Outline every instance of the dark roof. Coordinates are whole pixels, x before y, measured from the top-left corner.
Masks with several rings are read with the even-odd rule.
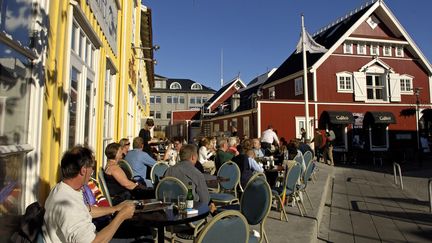
[[[240,92],[240,104],[238,108],[234,111],[238,112],[251,109],[253,108],[252,105],[252,95],[257,93],[258,89],[262,88],[261,87],[260,85],[256,85],[256,86],[243,90],[245,91]]]
[[[151,92],[156,92],[177,93],[189,92],[190,93],[215,93],[216,91],[211,88],[208,87],[195,81],[188,79],[173,79],[170,78],[166,79],[166,89],[156,88],[151,89]],[[191,89],[191,87],[194,83],[198,83],[202,86],[202,90],[195,90]],[[181,85],[181,89],[170,89],[171,84],[175,82],[177,82]],[[160,76],[160,79],[164,79],[164,77],[158,75],[159,78]]]
[[[373,4],[368,5],[368,6],[346,18],[338,23],[315,35],[313,38],[317,43],[329,49],[352,27],[354,23],[358,21],[364,14]],[[302,53],[295,54],[295,50],[284,62],[272,75],[264,84],[268,84],[272,82],[280,79],[290,75],[302,70],[303,66]],[[308,68],[312,66],[326,53],[311,53],[307,52],[307,60]]]

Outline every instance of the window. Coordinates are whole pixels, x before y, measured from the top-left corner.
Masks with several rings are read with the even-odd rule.
[[[196,104],[201,104],[201,97],[196,97]]]
[[[171,119],[171,111],[167,111],[166,116],[167,119]]]
[[[298,77],[300,78],[295,79],[295,95],[299,95],[303,94],[303,79],[302,77]]]
[[[357,43],[357,54],[364,55],[366,55],[366,44],[359,43],[358,45]]]
[[[170,89],[175,89],[173,90],[182,89],[181,85],[177,82],[173,82],[170,86]]]
[[[345,54],[353,54],[353,44],[351,43],[344,43],[344,45],[343,50]]]
[[[156,104],[160,104],[161,102],[161,96],[155,96],[155,102]]]
[[[191,90],[202,90],[202,88],[201,84],[197,83],[194,83],[193,85],[192,83]]]
[[[384,46],[383,49],[383,55],[386,56],[392,56],[392,50],[391,46]]]
[[[243,122],[243,136],[249,137],[250,136],[250,132],[249,117],[246,116],[242,118]]]
[[[202,97],[202,103],[206,103],[208,99],[206,98],[208,97]]]
[[[372,29],[375,29],[378,25],[379,23],[380,25],[380,21],[374,16],[370,16],[372,17],[369,17],[366,21]]]
[[[190,104],[195,104],[195,97],[191,97],[190,100]]]
[[[402,75],[400,76],[400,80],[401,92],[404,93],[412,93],[413,89],[413,85],[412,80],[413,78],[407,75]]]
[[[167,103],[170,104],[172,103],[172,96],[167,96]]]
[[[105,92],[104,95],[104,113],[103,144],[103,148],[113,141],[114,129],[114,95],[115,93],[114,88],[115,80],[115,76],[109,68],[107,68],[106,71],[104,87]],[[103,156],[104,161],[106,161],[106,156]]]
[[[180,103],[183,104],[185,103],[185,99],[184,96],[180,96],[179,99]]]
[[[275,99],[275,94],[276,96],[275,91],[275,87],[270,87],[269,90],[269,99],[271,100]]]
[[[352,74],[348,72],[341,72],[343,73],[338,73],[336,74],[337,78],[337,91],[340,92],[352,92],[353,90],[353,85]]]
[[[179,103],[178,100],[179,102],[179,97],[178,96],[174,96],[173,99],[173,103],[175,104]]]
[[[155,103],[155,96],[150,96],[150,103],[153,104]]]
[[[135,125],[134,114],[134,110],[135,106],[132,104],[135,104],[134,100],[135,96],[135,95],[130,87],[128,89],[128,102],[127,119],[127,137],[129,138],[133,138]]]
[[[160,111],[156,111],[155,114],[155,118],[160,119],[161,119],[161,112]]]
[[[402,57],[404,56],[403,47],[399,46],[398,45],[395,49],[395,53],[396,57]]]
[[[155,85],[154,88],[161,89],[159,88],[163,88],[162,81],[155,81]]]
[[[153,117],[154,117],[155,111],[150,111],[150,116]]]
[[[367,99],[372,100],[383,100],[385,99],[384,94],[384,81],[383,76],[379,75],[370,75],[370,74],[366,76],[367,95]]]
[[[136,27],[137,18],[136,17],[136,11],[137,7],[136,5],[136,1],[133,1],[132,18],[132,25],[131,38],[131,42],[133,46],[135,42],[135,32],[137,28]]]
[[[371,45],[370,48],[370,54],[373,55],[377,55],[378,57],[379,53],[379,46],[377,45]]]

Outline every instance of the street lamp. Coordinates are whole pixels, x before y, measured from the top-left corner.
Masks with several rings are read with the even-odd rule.
[[[414,89],[414,93],[416,97],[416,127],[417,143],[417,147],[419,151],[421,146],[420,142],[419,125],[419,115],[420,99],[419,100],[420,93],[422,89],[421,87],[417,87],[415,88]]]
[[[157,65],[157,60],[155,59],[141,57],[137,57],[136,59],[141,60],[148,61],[146,62],[151,62],[155,65]]]
[[[147,50],[152,50],[156,51],[160,49],[160,46],[159,45],[155,45],[151,47],[136,46],[132,46],[132,49],[136,49]]]

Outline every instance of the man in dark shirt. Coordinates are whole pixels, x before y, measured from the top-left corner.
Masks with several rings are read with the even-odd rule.
[[[218,141],[218,149],[215,156],[215,162],[216,170],[217,172],[222,165],[222,164],[230,160],[234,157],[234,154],[227,151],[228,149],[228,142],[226,138],[220,138]]]

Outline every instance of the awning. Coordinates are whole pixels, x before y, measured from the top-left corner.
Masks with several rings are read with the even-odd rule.
[[[396,122],[396,120],[394,114],[391,112],[374,112],[370,111],[365,114],[365,120],[369,121],[370,123],[381,124],[395,124]]]
[[[351,112],[343,111],[324,111],[322,117],[323,115],[323,119],[330,123],[335,124],[350,124],[354,123],[354,118],[352,113]]]

